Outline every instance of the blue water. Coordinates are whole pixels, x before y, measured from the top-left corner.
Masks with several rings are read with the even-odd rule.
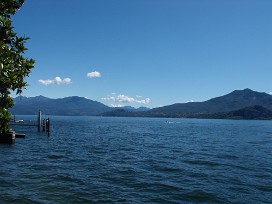
[[[51,117],[51,136],[49,137],[44,133],[37,133],[36,128],[14,126],[15,131],[28,134],[25,139],[16,139],[16,145],[0,145],[1,158],[0,179],[0,203],[7,203],[149,203],[272,203],[272,121],[245,121],[223,120],[129,118],[81,117]],[[31,119],[31,116],[20,116],[24,119]]]

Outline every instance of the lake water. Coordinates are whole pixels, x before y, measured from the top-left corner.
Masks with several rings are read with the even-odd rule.
[[[16,145],[0,145],[1,158],[0,179],[0,203],[145,203],[272,203],[272,121],[245,121],[223,120],[133,118],[79,117],[51,117],[52,133],[50,137],[43,133],[38,133],[35,127],[12,127],[19,132],[26,133],[27,137],[23,139],[16,139]],[[31,119],[31,116],[19,116],[23,119]]]

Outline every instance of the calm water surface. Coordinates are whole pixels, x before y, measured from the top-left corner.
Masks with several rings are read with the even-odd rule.
[[[26,139],[17,139],[15,145],[0,145],[1,158],[0,179],[0,203],[145,203],[272,203],[272,121],[249,121],[215,120],[130,118],[78,117],[51,117],[52,125],[52,135],[48,138],[45,133],[38,133],[35,127],[12,127],[18,132],[27,133]],[[24,119],[31,119],[31,116],[20,116]]]

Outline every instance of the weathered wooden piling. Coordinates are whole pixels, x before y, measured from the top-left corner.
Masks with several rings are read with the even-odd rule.
[[[42,131],[41,130],[42,122],[42,118],[41,114],[42,116],[41,111],[39,111],[38,116],[38,125],[37,123],[38,127],[38,132]]]
[[[50,119],[48,119],[50,118],[46,119],[46,131],[49,137],[50,133]]]
[[[47,120],[43,119],[42,126],[42,131],[45,132],[45,121]]]
[[[15,115],[13,119],[11,119],[12,125],[29,126],[33,126],[38,128],[38,132],[40,132],[42,131],[47,133],[49,137],[50,133],[50,120],[49,118],[45,119],[42,119],[42,113],[40,110],[38,113],[38,117],[37,121],[34,122],[36,123],[30,122],[29,123],[22,120],[16,120]],[[25,134],[17,133],[15,133],[15,138],[25,138]]]

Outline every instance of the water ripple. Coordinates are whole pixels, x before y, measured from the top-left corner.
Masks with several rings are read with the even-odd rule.
[[[271,121],[247,121],[213,120],[171,119],[170,123],[165,124],[165,119],[139,118],[111,118],[89,117],[52,117],[52,132],[51,137],[36,132],[36,129],[23,127],[19,132],[27,133],[26,139],[17,141],[15,146],[0,145],[2,156],[0,160],[1,164],[0,175],[0,203],[145,203],[269,203],[272,199],[272,142],[271,138],[272,126]]]

